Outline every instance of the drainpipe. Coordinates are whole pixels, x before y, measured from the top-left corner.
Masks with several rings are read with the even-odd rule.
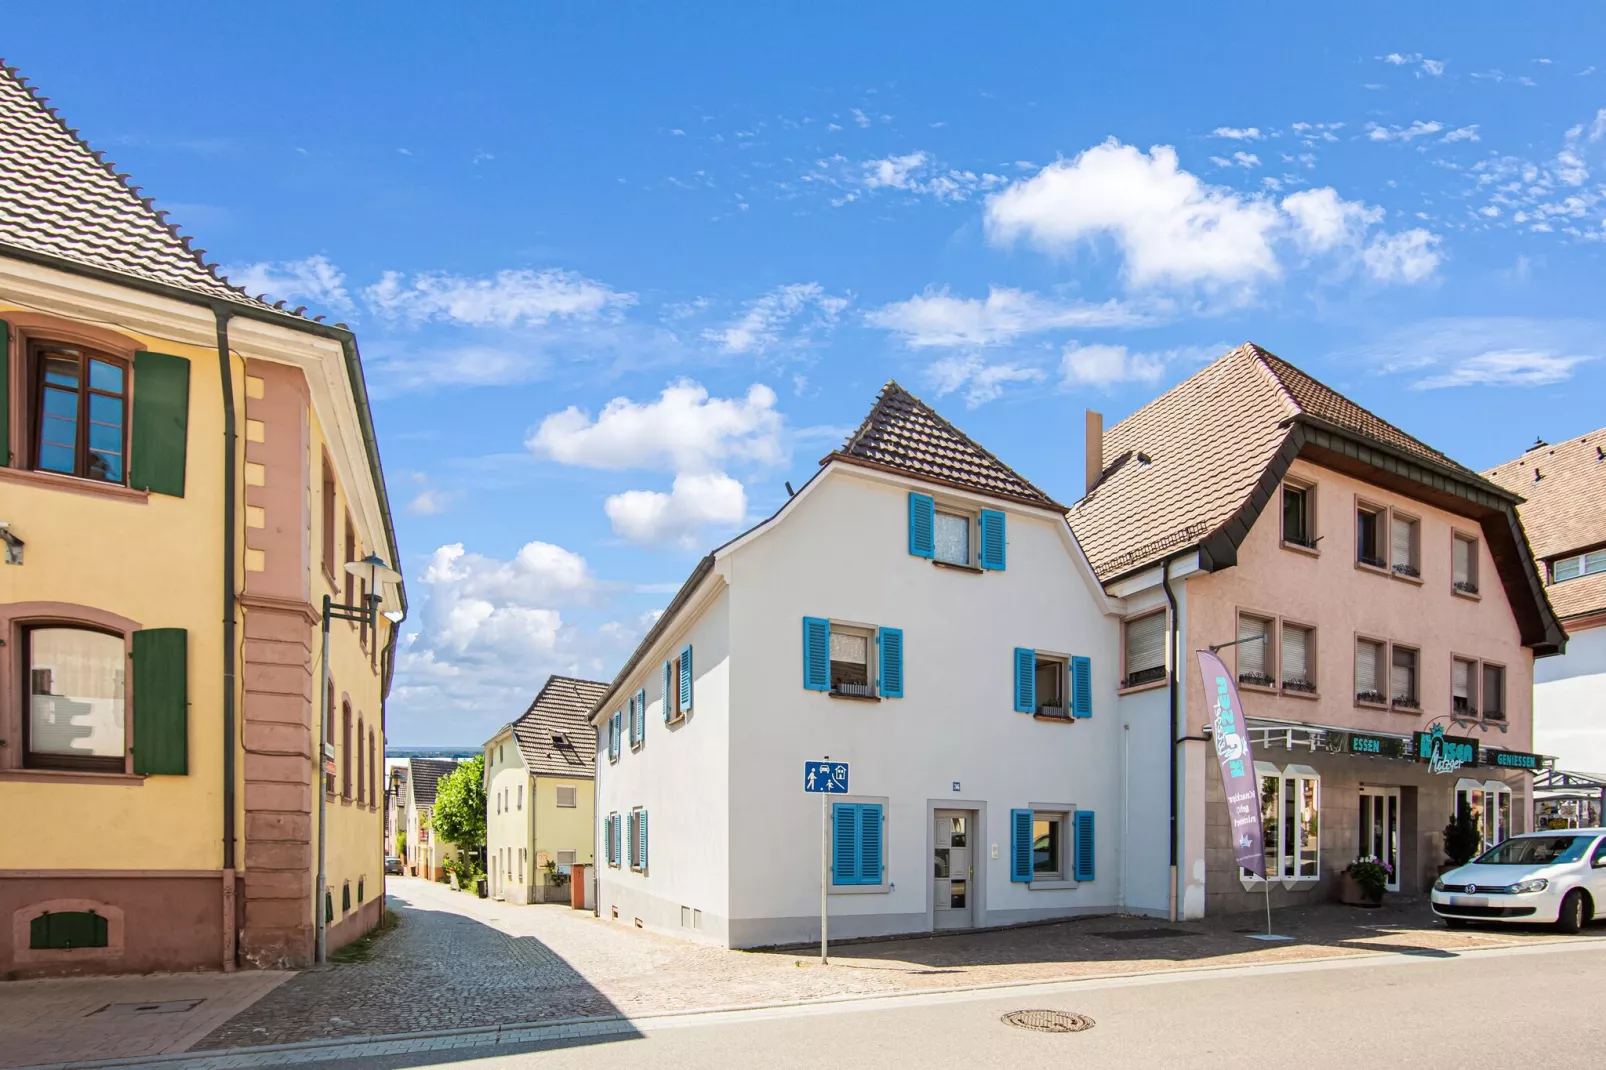
[[[230,972],[236,967],[237,951],[236,928],[236,821],[235,700],[236,678],[236,475],[237,426],[227,328],[232,313],[221,304],[213,305],[223,404],[225,451],[223,538],[224,554],[222,583],[223,591],[223,855],[222,859],[224,948],[223,969]]]
[[[1178,555],[1167,556],[1162,565],[1162,586],[1169,605],[1171,624],[1168,657],[1169,667],[1168,682],[1170,726],[1169,765],[1169,920],[1175,922],[1178,917],[1178,876],[1179,856],[1178,833],[1178,752],[1180,732],[1179,721],[1179,651],[1180,625],[1177,601],[1170,582],[1171,565]]]

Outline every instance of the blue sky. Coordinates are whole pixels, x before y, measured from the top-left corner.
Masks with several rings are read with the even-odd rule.
[[[1508,5],[1466,3],[1445,14],[1352,2],[1322,21],[1270,4],[1086,14],[1069,5],[876,4],[615,6],[476,5],[472,21],[420,4],[232,8],[63,2],[6,6],[5,54],[238,281],[353,324],[364,356],[413,607],[388,720],[393,744],[474,744],[521,711],[549,671],[609,679],[700,553],[774,508],[861,419],[883,381],[895,377],[1024,474],[1067,502],[1080,496],[1082,408],[1118,419],[1234,344],[1251,338],[1476,469],[1603,424],[1602,252],[1606,231],[1606,11],[1588,4],[1517,19]]]

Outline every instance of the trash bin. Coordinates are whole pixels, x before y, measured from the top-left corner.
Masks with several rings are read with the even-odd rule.
[[[488,897],[488,879],[482,876],[476,879],[476,893],[479,898],[483,899]]]

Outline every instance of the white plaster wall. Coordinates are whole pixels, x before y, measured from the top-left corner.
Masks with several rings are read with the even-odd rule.
[[[852,796],[887,799],[887,890],[831,894],[832,932],[842,937],[930,928],[932,906],[931,812],[936,808],[974,808],[983,813],[985,826],[975,838],[976,925],[1116,909],[1124,719],[1116,704],[1118,623],[1100,611],[1090,574],[1080,570],[1058,518],[1008,508],[1008,570],[978,574],[945,569],[907,553],[907,486],[845,468],[825,473],[783,520],[732,551],[725,562],[731,593],[730,911],[733,943],[739,946],[818,938],[820,900],[820,806],[802,791],[802,762],[827,755],[850,763]],[[802,687],[801,620],[805,616],[904,629],[906,698],[869,702],[834,698]],[[1096,881],[1051,892],[1008,881],[1008,811],[1038,803],[1095,810],[1097,841]],[[1017,646],[1093,658],[1095,716],[1071,724],[1043,722],[1012,710],[1013,650]],[[973,499],[974,504],[999,509],[997,501]]]
[[[1124,901],[1129,909],[1164,916],[1170,909],[1170,796],[1166,786],[1170,771],[1169,746],[1171,717],[1167,682],[1121,694],[1116,705],[1122,725],[1125,775],[1121,794],[1126,811],[1123,837],[1125,856],[1123,864]],[[1124,616],[1128,620],[1157,609],[1170,610],[1162,588],[1157,585],[1127,599]],[[1180,606],[1184,593],[1184,583],[1173,580],[1173,592]]]
[[[1569,635],[1566,655],[1535,660],[1534,729],[1534,751],[1556,757],[1558,769],[1606,775],[1606,627],[1596,627]]]
[[[729,707],[729,596],[722,590],[693,623],[670,631],[648,655],[609,709],[626,710],[628,696],[644,686],[647,694],[645,741],[638,751],[630,749],[627,712],[620,758],[615,764],[608,761],[606,720],[597,725],[597,799],[594,823],[598,905],[601,918],[611,921],[617,908],[618,922],[674,932],[682,937],[724,943],[728,913]],[[629,870],[627,851],[619,868],[609,867],[602,835],[605,818],[612,813],[625,814],[638,805],[648,808],[649,849],[646,873]],[[688,642],[693,646],[693,710],[681,723],[663,722],[662,661],[678,654]],[[682,906],[701,912],[701,929],[682,928]]]

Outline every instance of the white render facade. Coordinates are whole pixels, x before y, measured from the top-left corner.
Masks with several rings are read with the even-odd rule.
[[[1120,607],[1097,584],[1060,511],[838,460],[831,460],[777,515],[706,558],[597,710],[597,900],[600,916],[722,945],[752,947],[818,940],[821,931],[822,797],[803,792],[803,762],[827,758],[850,766],[850,793],[826,799],[830,831],[829,932],[838,939],[992,925],[1121,910],[1164,912],[1164,881],[1136,902],[1125,885],[1123,843],[1166,843],[1163,819],[1132,827],[1121,805],[1130,784],[1164,784],[1163,750],[1131,748],[1116,703]],[[913,496],[930,498],[947,543],[931,558],[912,553]],[[1002,513],[1003,567],[980,568],[982,526],[993,532]],[[968,525],[968,567],[943,566],[962,525]],[[678,668],[690,664],[689,710],[682,714]],[[1033,694],[1020,694],[1021,656],[1031,670]],[[670,718],[664,716],[665,662],[670,662]],[[825,648],[832,650],[829,687],[820,675]],[[638,696],[645,706],[639,732],[631,724]],[[616,712],[620,727],[616,758],[609,725]],[[889,643],[901,646],[901,657],[882,657]],[[835,642],[819,646],[825,621]]]

